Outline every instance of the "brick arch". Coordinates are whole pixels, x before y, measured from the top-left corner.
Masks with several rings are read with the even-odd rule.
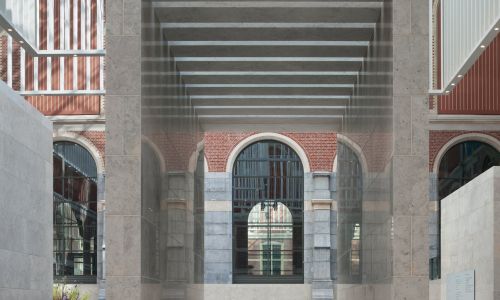
[[[335,132],[303,132],[299,133],[295,132],[279,132],[279,134],[289,138],[299,145],[306,155],[310,168],[310,172],[319,171],[332,171],[333,161],[336,154],[336,140],[337,136]],[[238,144],[247,138],[259,132],[207,132],[204,137],[205,141],[205,154],[209,172],[225,172],[230,154]]]
[[[293,139],[287,136],[282,134],[272,133],[259,133],[250,136],[240,141],[240,142],[233,146],[227,157],[225,171],[228,172],[232,172],[233,168],[233,165],[240,153],[250,145],[256,142],[261,141],[270,140],[277,141],[281,143],[285,144],[294,150],[301,160],[304,172],[310,172],[310,160],[308,156],[305,152],[302,146]]]
[[[150,139],[147,137],[143,135],[141,138],[143,144],[145,144],[153,151],[156,156],[156,158],[160,165],[160,170],[161,174],[165,173],[166,171],[166,166],[165,159],[162,152],[158,146]]]
[[[197,166],[200,153],[204,150],[204,140],[201,140],[196,146],[196,147],[195,151],[193,151],[189,159],[188,168],[188,172],[193,173],[197,172],[196,171]],[[204,155],[204,164],[206,163],[206,159]]]
[[[104,158],[103,154],[99,148],[94,142],[94,141],[90,139],[86,136],[78,133],[72,132],[65,132],[63,133],[55,133],[53,136],[53,141],[55,142],[66,141],[75,143],[80,145],[90,153],[94,160],[96,164],[98,174],[105,174],[105,165]]]
[[[432,172],[437,170],[439,163],[439,161],[443,154],[451,147],[461,142],[475,140],[486,143],[494,147],[500,151],[500,131],[431,131],[429,141],[429,171]]]
[[[337,141],[338,143],[342,143],[351,149],[356,155],[358,159],[362,169],[362,173],[365,174],[368,172],[368,163],[365,155],[361,147],[354,141],[348,137],[344,135],[340,134],[337,134]],[[337,166],[337,154],[334,159],[333,171],[336,172]]]

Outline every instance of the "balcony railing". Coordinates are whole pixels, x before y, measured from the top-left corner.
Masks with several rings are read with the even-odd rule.
[[[0,0],[0,26],[7,30],[0,36],[3,46],[1,71],[2,77],[8,85],[17,90],[23,95],[33,96],[44,95],[103,95],[104,91],[104,0]]]

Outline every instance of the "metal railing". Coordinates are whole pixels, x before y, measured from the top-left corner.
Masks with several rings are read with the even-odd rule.
[[[45,1],[37,0],[0,0],[0,26],[6,31],[1,34],[6,41],[5,62],[1,67],[4,79],[9,86],[24,95],[32,96],[43,95],[104,95],[104,0],[62,0],[58,1],[50,0]]]

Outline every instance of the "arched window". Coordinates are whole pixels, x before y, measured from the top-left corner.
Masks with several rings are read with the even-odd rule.
[[[97,271],[97,173],[96,164],[90,153],[80,145],[69,142],[55,142],[53,150],[53,207],[54,271],[54,281],[65,283],[95,283]]]
[[[337,254],[338,262],[338,279],[339,283],[357,283],[361,281],[361,235],[362,213],[362,197],[363,193],[362,174],[362,167],[357,155],[351,148],[344,144],[339,142],[337,152],[337,184],[338,206],[338,220],[337,224],[338,236]]]
[[[439,200],[444,198],[491,167],[496,166],[500,164],[500,152],[491,146],[485,143],[477,141],[466,141],[453,146],[446,152],[441,161],[439,166],[438,181],[438,192]]]
[[[441,210],[441,200],[443,199],[491,167],[500,165],[500,152],[493,147],[485,143],[477,141],[466,141],[455,145],[448,150],[444,155],[439,164],[438,183],[438,192],[439,204],[438,209]],[[430,278],[435,279],[440,278],[440,230],[441,226],[440,213],[438,213],[438,234],[437,241],[438,245],[437,250],[437,256],[430,258]]]
[[[233,167],[233,282],[238,283],[256,282],[267,283],[285,282],[292,283],[303,283],[303,210],[304,178],[302,164],[297,154],[288,146],[282,143],[274,141],[259,141],[245,148],[238,156]]]

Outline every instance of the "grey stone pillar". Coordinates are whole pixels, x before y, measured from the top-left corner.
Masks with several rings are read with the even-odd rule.
[[[332,199],[319,199],[317,200],[312,200],[314,218],[313,249],[313,270],[312,293],[312,300],[334,299],[333,284],[331,277],[331,232],[331,209]]]
[[[394,139],[392,163],[392,191],[393,195],[392,216],[393,237],[391,242],[393,254],[392,261],[392,285],[391,299],[419,299],[424,300],[429,298],[428,259],[428,183],[428,126],[429,52],[428,38],[429,32],[429,1],[415,0],[392,0],[393,24],[393,131]]]
[[[232,185],[231,181],[232,177],[232,173],[222,172],[205,172],[205,239],[204,284],[228,284],[232,283]]]
[[[110,300],[119,299],[141,299],[141,141],[141,1],[107,0],[106,5],[106,67],[105,71],[106,107],[106,196],[108,200],[106,210],[106,230],[105,234],[106,254],[106,299]]]
[[[333,283],[331,275],[331,270],[332,250],[331,252],[332,244],[331,240],[332,230],[331,224],[332,220],[331,208],[333,200],[331,198],[331,185],[330,180],[333,173],[325,172],[315,172],[313,175],[313,197],[312,201],[313,217],[313,261],[312,300],[329,300],[334,299],[334,294]]]
[[[164,261],[161,265],[164,267],[163,274],[165,279],[162,289],[162,296],[166,299],[185,299],[187,286],[190,281],[192,271],[190,267],[192,238],[189,233],[189,213],[190,202],[189,175],[185,172],[168,172],[163,175],[163,190],[162,194],[167,196],[162,201],[161,209],[162,215],[161,222],[163,223],[161,227],[163,231],[160,236],[166,238],[164,243],[162,243],[161,256]]]

